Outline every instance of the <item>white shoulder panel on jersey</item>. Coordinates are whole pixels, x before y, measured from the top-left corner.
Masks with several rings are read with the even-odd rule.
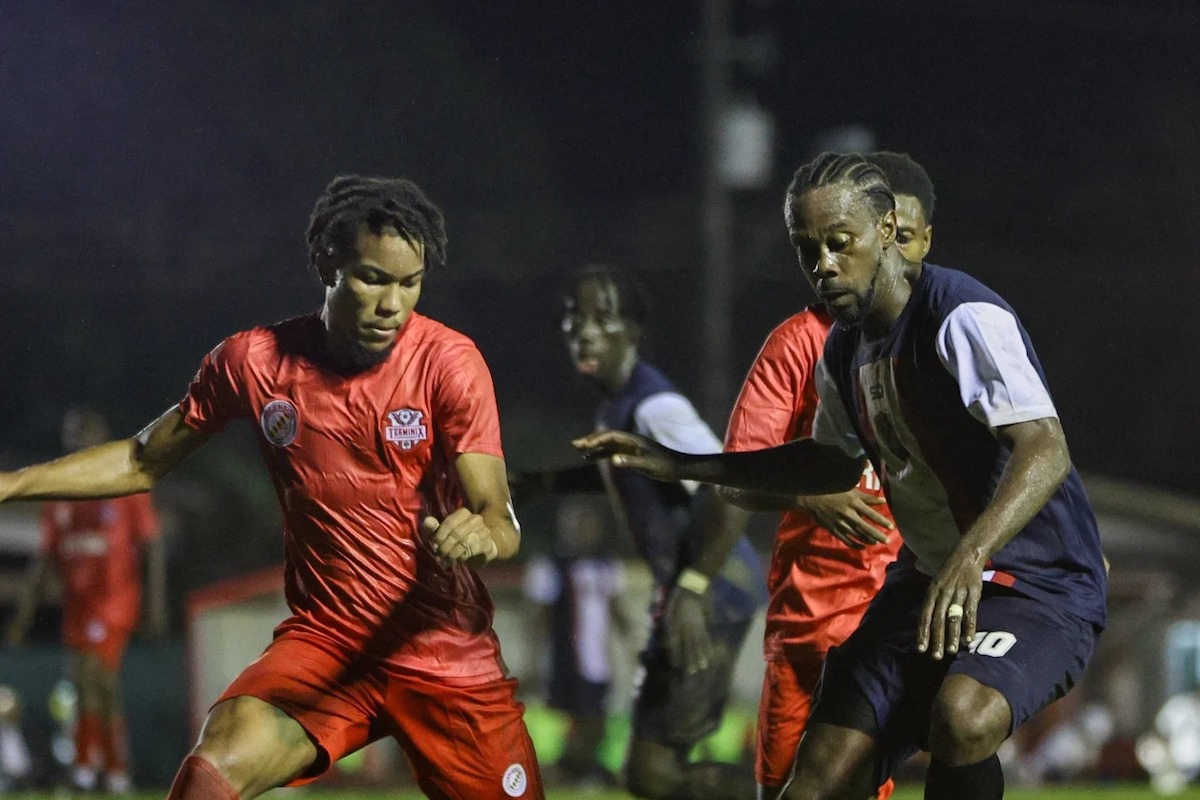
[[[1005,425],[1048,418],[1057,418],[1057,412],[1046,388],[1029,357],[1014,315],[999,306],[983,302],[970,302],[955,308],[943,322],[936,339],[936,348],[941,361],[958,382],[962,401],[972,416],[993,429]]]
[[[815,377],[819,399],[812,429],[812,438],[820,444],[836,447],[850,457],[857,459],[865,458],[866,454],[858,438],[837,388],[823,359],[817,363]]]
[[[722,443],[703,420],[687,398],[676,392],[661,392],[647,397],[635,408],[634,417],[636,432],[674,450],[693,455],[720,453],[723,448]],[[693,481],[681,481],[689,492],[694,494],[699,484]]]

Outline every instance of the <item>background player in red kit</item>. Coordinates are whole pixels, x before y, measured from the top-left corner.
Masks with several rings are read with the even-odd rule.
[[[857,488],[838,494],[785,499],[727,488],[721,492],[727,499],[752,510],[785,512],[777,529],[768,582],[770,593],[764,643],[766,666],[757,729],[756,778],[765,797],[775,797],[791,776],[796,751],[805,728],[827,651],[851,635],[883,582],[885,568],[894,560],[901,543],[898,535],[880,544],[880,531],[894,528],[878,477],[868,463]],[[769,335],[749,372],[732,413],[726,437],[727,451],[748,451],[769,448],[810,434],[818,399],[813,375],[833,319],[819,304],[788,318]],[[906,259],[919,264],[930,250],[934,189],[925,170],[905,154],[877,153],[866,157],[882,169],[896,195],[897,242]],[[891,780],[880,789],[879,798],[891,796]]]
[[[520,539],[508,492],[494,392],[486,364],[470,339],[414,312],[428,265],[444,263],[446,240],[441,212],[409,180],[350,177],[335,178],[315,204],[307,234],[310,259],[326,290],[320,312],[232,335],[205,358],[184,399],[138,435],[0,477],[0,499],[98,496],[142,492],[235,417],[252,420],[284,517],[287,598],[293,614],[278,627],[269,648],[232,683],[208,715],[198,743],[177,774],[169,798],[252,798],[277,785],[310,781],[340,757],[377,738],[391,734],[406,752],[424,792],[434,798],[541,798],[541,784],[513,682],[504,673],[487,592],[472,567],[515,554]]]
[[[107,791],[118,794],[130,791],[124,708],[119,682],[120,666],[127,643],[138,622],[142,603],[142,551],[148,568],[147,627],[152,634],[161,635],[165,628],[164,568],[157,515],[147,493],[103,500],[46,503],[42,511],[43,553],[31,565],[26,585],[7,636],[11,645],[23,643],[52,572],[57,572],[63,585],[63,639],[70,652],[69,672],[78,696],[73,783],[83,790],[95,789],[102,775]],[[79,408],[68,411],[62,423],[62,440],[66,451],[73,452],[107,441],[109,434],[105,418],[95,409]]]

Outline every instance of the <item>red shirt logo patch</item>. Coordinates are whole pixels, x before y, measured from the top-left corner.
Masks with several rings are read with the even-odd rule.
[[[388,412],[387,417],[390,424],[386,425],[384,430],[386,440],[398,445],[404,450],[410,450],[414,446],[428,438],[427,426],[424,422],[424,415],[422,411],[406,408]]]
[[[260,416],[260,424],[265,437],[271,444],[277,447],[285,447],[294,442],[298,432],[298,412],[292,403],[286,400],[273,400],[264,407]]]

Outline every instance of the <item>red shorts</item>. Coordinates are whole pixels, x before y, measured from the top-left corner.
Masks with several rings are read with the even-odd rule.
[[[756,781],[765,788],[782,788],[791,777],[797,751],[812,709],[813,693],[819,681],[824,661],[823,656],[813,653],[791,655],[788,661],[767,661],[759,709],[755,771]],[[894,783],[889,779],[879,790],[876,800],[888,800],[894,789]]]
[[[112,671],[118,671],[133,630],[133,626],[113,626],[99,619],[91,619],[78,624],[68,624],[64,630],[64,640],[67,647],[77,652],[95,654]]]
[[[264,653],[241,673],[226,690],[217,703],[238,696],[253,696],[279,709],[300,723],[322,752],[307,772],[289,785],[300,785],[314,780],[335,761],[381,737],[394,736],[407,755],[421,789],[429,798],[541,799],[544,795],[532,744],[523,721],[524,706],[515,699],[516,680],[499,679],[472,686],[448,686],[427,677],[400,673],[375,663],[363,666],[350,654],[337,655],[331,644],[289,631],[278,636]]]

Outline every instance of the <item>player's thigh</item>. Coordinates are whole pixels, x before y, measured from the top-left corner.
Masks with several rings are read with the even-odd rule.
[[[221,706],[227,701],[253,698],[295,723],[304,736],[289,736],[287,744],[304,763],[302,771],[286,776],[288,785],[299,785],[314,780],[343,756],[360,748],[379,735],[373,728],[384,701],[384,677],[379,668],[365,664],[351,653],[340,653],[337,647],[314,634],[290,631],[276,637],[260,657],[250,664],[229,686],[218,701]]]
[[[1007,703],[1010,713],[1005,737],[1040,709],[1066,694],[1081,678],[1092,656],[1098,632],[1090,623],[1059,611],[1043,602],[1002,587],[986,587],[979,606],[976,636],[958,654],[949,668],[949,675],[964,675],[1000,694]],[[972,706],[971,697],[987,698],[988,693],[961,693],[964,697],[939,697],[934,713],[944,718],[963,719],[967,724],[977,712]],[[976,706],[986,701],[976,700]]]
[[[755,778],[761,786],[769,788],[783,786],[791,775],[798,746],[809,718],[814,692],[820,677],[824,654],[813,652],[805,654],[792,654],[787,660],[769,661],[766,665],[759,708],[756,743]]]
[[[794,775],[783,796],[790,798],[806,798],[815,797],[854,800],[874,796],[876,788],[882,783],[879,777],[879,756],[876,739],[861,730],[823,723],[814,718],[810,722],[796,754]]]
[[[422,791],[433,800],[507,800],[514,797],[541,800],[544,796],[534,750],[523,718],[524,706],[515,699],[516,680],[502,679],[469,687],[453,687],[415,676],[392,677],[387,686],[385,706],[386,726],[380,728],[395,736],[409,758]]]
[[[674,668],[664,647],[655,642],[641,656],[641,668],[633,712],[633,748],[641,740],[653,742],[679,750],[686,749],[717,729],[720,725],[729,696],[733,670],[750,623],[746,621],[712,626],[709,630],[712,646],[707,668],[690,673]]]

